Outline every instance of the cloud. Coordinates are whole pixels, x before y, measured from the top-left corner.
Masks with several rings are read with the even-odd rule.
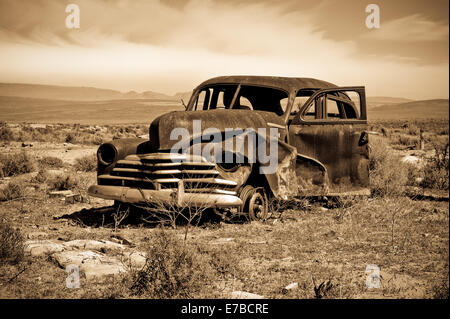
[[[325,37],[323,29],[318,29],[309,10],[288,10],[292,3],[253,2],[235,3],[207,0],[192,0],[177,4],[170,1],[136,1],[77,0],[81,13],[81,28],[69,30],[65,26],[65,2],[56,0],[42,1],[0,1],[0,82],[27,82],[69,85],[85,85],[125,90],[153,90],[168,93],[188,90],[207,78],[220,75],[243,74],[315,77],[342,85],[366,85],[369,94],[414,97],[448,97],[448,59],[443,63],[432,65],[417,65],[413,56],[400,57],[388,50],[381,55],[362,55],[358,47],[358,38],[344,41]],[[390,25],[381,23],[383,28]]]
[[[441,23],[436,21],[432,21],[419,14],[414,14],[408,16],[386,22],[381,24],[379,29],[373,29],[366,33],[365,37],[373,39],[406,42],[420,42],[443,41],[448,41],[449,33],[449,28],[448,24]]]

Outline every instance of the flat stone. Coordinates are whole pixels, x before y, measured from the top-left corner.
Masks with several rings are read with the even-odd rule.
[[[73,251],[68,250],[59,252],[52,255],[51,258],[61,267],[66,269],[67,265],[74,264],[80,266],[84,263],[96,264],[109,263],[118,263],[118,261],[109,257],[94,252],[89,250],[85,251]]]
[[[84,274],[87,281],[94,281],[105,280],[103,279],[114,277],[121,274],[126,272],[126,268],[119,264],[93,264],[87,263],[89,264],[84,264],[80,266],[80,271]]]
[[[88,281],[101,280],[107,277],[115,276],[126,272],[125,266],[116,258],[97,253],[89,250],[85,251],[71,251],[69,250],[53,254],[51,258],[62,268],[66,268],[69,265],[77,265],[82,273]]]
[[[264,299],[264,296],[243,291],[233,291],[231,295],[231,299]]]
[[[64,190],[60,191],[53,191],[49,193],[49,196],[52,197],[65,197],[71,195],[73,195],[73,192],[70,190]]]
[[[101,240],[103,241],[89,240],[74,240],[64,243],[65,244],[63,245],[69,249],[82,249],[93,250],[102,251],[100,250],[107,251],[120,251],[125,249],[125,246],[121,244],[115,243],[111,241]]]
[[[65,246],[63,244],[55,243],[51,241],[47,240],[33,240],[25,242],[25,244],[24,251],[32,256],[39,256],[48,255],[65,250]]]
[[[65,196],[65,203],[68,204],[73,204],[77,202],[84,203],[88,202],[87,201],[87,199],[83,196],[80,194],[70,194]]]
[[[283,288],[282,291],[285,295],[286,294],[290,291],[298,288],[298,283],[296,282],[292,282],[294,283],[291,283]]]
[[[47,238],[48,236],[48,234],[44,232],[31,232],[33,233],[29,233],[27,236],[28,239],[40,239]]]
[[[222,244],[231,243],[229,242],[234,241],[234,238],[220,238],[210,241],[210,244]]]

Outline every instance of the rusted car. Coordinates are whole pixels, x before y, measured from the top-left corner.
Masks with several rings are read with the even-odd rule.
[[[216,208],[232,208],[248,215],[249,219],[265,219],[268,215],[268,201],[272,198],[282,200],[297,197],[348,194],[367,194],[369,185],[367,120],[365,90],[364,86],[340,87],[318,79],[258,76],[226,76],[209,79],[194,89],[185,111],[170,112],[153,120],[149,128],[149,139],[119,139],[101,145],[98,150],[98,185],[92,185],[89,189],[89,195],[126,203],[158,202],[192,206],[203,205]],[[224,146],[231,139],[239,139],[242,132],[248,132],[252,129],[258,135],[263,130],[276,129],[275,153],[269,146],[269,141],[274,142],[274,135],[268,134],[262,142],[251,143],[251,138],[244,139],[248,147],[230,150]],[[266,160],[276,158],[276,168],[271,170],[262,170],[265,164],[258,158],[252,161],[252,154],[261,148],[265,148]],[[178,129],[188,133],[188,138],[184,137],[182,151],[174,151],[174,146],[181,139],[174,139],[173,132]],[[213,156],[204,156],[206,148],[220,151]],[[230,129],[239,133],[229,137]],[[190,152],[197,147],[202,153]]]

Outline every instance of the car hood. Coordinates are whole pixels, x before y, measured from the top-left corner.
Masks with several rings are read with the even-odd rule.
[[[174,141],[170,139],[171,134],[174,129],[181,128],[187,129],[192,137],[193,135],[193,124],[195,120],[201,121],[201,132],[209,128],[215,128],[224,133],[226,128],[237,129],[239,128],[244,130],[250,128],[256,130],[269,127],[267,124],[268,122],[284,126],[283,118],[271,112],[247,110],[221,110],[197,111],[177,111],[165,114],[155,119],[151,124],[149,129],[150,141],[153,151],[160,151],[169,150],[179,140],[178,136]]]

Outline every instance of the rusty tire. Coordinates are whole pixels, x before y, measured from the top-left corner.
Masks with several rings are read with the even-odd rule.
[[[242,188],[240,193],[240,197],[244,203],[242,211],[251,221],[265,221],[269,216],[268,198],[265,191],[263,187],[255,188],[251,185],[247,185]]]

